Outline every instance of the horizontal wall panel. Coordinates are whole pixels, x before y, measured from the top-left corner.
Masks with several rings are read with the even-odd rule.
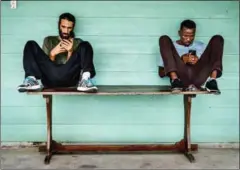
[[[117,37],[111,36],[81,36],[82,39],[91,42],[95,54],[96,53],[109,53],[142,54],[159,54],[159,37],[133,37],[115,36]],[[25,45],[27,41],[32,40],[36,41],[41,48],[43,42],[44,36],[28,36],[30,35],[25,36],[21,36],[3,35],[1,38],[1,46],[2,44],[1,50],[2,48],[1,54],[8,53],[22,53]],[[225,38],[224,53],[226,55],[235,54],[239,54],[239,47],[238,43],[239,41],[239,37],[232,38]],[[195,38],[207,44],[209,43],[210,37],[197,37]],[[172,37],[173,41],[179,38],[177,37]]]
[[[1,8],[3,13],[5,17],[15,17],[17,16],[34,18],[35,17],[55,17],[66,11],[67,6],[73,14],[78,17],[148,17],[171,18],[187,18],[191,15],[191,18],[220,18],[218,19],[227,18],[237,18],[239,13],[238,8],[238,1],[226,1],[228,2],[220,1],[184,1],[186,2],[176,1],[134,1],[131,2],[127,1],[91,1],[87,2],[71,1],[61,1],[57,2],[51,1],[22,1],[18,3],[17,10],[11,10],[9,2],[2,2]],[[182,10],[183,8],[188,10]]]
[[[59,141],[68,142],[109,143],[150,143],[169,142],[174,143],[179,140],[183,138],[183,126],[175,125],[177,126],[169,125],[160,125],[145,126],[141,125],[137,126],[127,125],[124,126],[120,125],[107,125],[103,126],[95,125],[81,125],[77,126],[73,125],[60,125],[56,126],[53,126],[53,139]],[[191,139],[191,143],[198,142],[239,142],[239,129],[238,125],[229,125],[211,126],[202,125],[198,126],[192,126]],[[35,125],[31,126],[25,125],[14,125],[16,126],[8,125],[3,125],[1,129],[1,133],[2,137],[6,141],[46,141],[47,133],[45,125]],[[230,132],[232,133],[225,133]]]
[[[76,26],[74,30],[75,34],[78,36],[95,35],[99,36],[103,35],[114,36],[160,36],[166,34],[170,36],[178,36],[178,32],[182,19],[175,19],[177,18],[170,19],[166,18],[162,19],[156,18],[77,18],[76,22]],[[46,35],[46,33],[50,35],[58,34],[57,24],[58,22],[58,18],[41,18],[34,20],[31,18],[7,18],[3,17],[1,22],[6,23],[1,26],[1,34],[4,35],[30,35],[35,36],[42,35]],[[196,36],[212,36],[216,34],[220,34],[224,37],[235,37],[238,32],[239,28],[239,24],[236,24],[236,18],[232,19],[224,19],[220,20],[218,19],[214,20],[210,19],[194,19],[197,25],[197,29]],[[215,27],[208,27],[210,22]],[[19,23],[16,28],[15,23]],[[21,28],[28,28],[26,29],[18,29]],[[35,31],[30,31],[29,29],[33,30]],[[52,25],[55,24],[56,26]],[[231,27],[228,26],[231,25]]]
[[[140,100],[138,106],[132,104],[128,100],[126,101],[111,103],[115,106],[110,108],[108,103],[99,102],[91,107],[89,107],[87,103],[79,105],[68,103],[63,106],[59,103],[53,107],[53,124],[56,125],[134,125],[180,125],[184,124],[184,107],[175,107],[173,103],[172,107],[166,108],[160,103],[155,102],[152,105],[153,100]],[[201,108],[195,104],[192,111],[191,125],[230,125],[239,123],[239,119],[235,119],[238,115],[239,109],[238,107],[226,107],[224,108],[201,106]],[[1,110],[2,115],[1,120],[1,125],[29,125],[46,124],[46,107],[2,107]],[[75,111],[68,111],[73,110]]]

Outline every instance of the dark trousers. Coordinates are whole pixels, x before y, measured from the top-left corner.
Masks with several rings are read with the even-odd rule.
[[[23,58],[23,65],[25,72],[25,77],[30,76],[34,76],[38,79],[41,79],[42,83],[45,87],[51,88],[56,87],[65,87],[76,86],[80,78],[80,73],[83,72],[89,71],[91,75],[91,78],[95,76],[96,72],[93,63],[93,51],[92,47],[89,42],[81,42],[76,51],[74,51],[72,55],[69,59],[65,64],[59,64],[61,65],[55,63],[49,58],[35,41],[28,41],[24,47]]]
[[[189,84],[193,84],[198,87],[199,87],[204,84],[207,79],[211,74],[215,69],[217,72],[217,78],[221,76],[223,68],[222,67],[222,62],[223,50],[224,40],[222,36],[218,35],[213,36],[209,42],[205,50],[201,56],[197,63],[194,65],[187,65],[183,62],[181,58],[177,52],[172,41],[168,36],[165,35],[160,37],[159,42],[160,51],[163,61],[166,75],[170,76],[169,73],[172,72],[176,72],[176,73],[183,83],[186,88]]]

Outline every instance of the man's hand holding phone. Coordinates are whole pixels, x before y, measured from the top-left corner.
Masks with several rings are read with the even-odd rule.
[[[67,50],[61,46],[61,40],[58,45],[53,48],[50,53],[50,58],[53,62],[55,59],[56,55],[60,54],[61,53],[68,51]]]
[[[196,50],[189,50],[189,59],[188,63],[193,65],[197,63],[198,61],[198,57],[196,55]]]
[[[189,50],[189,53],[185,54],[181,57],[185,64],[188,64],[193,65],[197,63],[198,61],[198,57],[196,55],[196,51],[194,50]]]
[[[61,43],[61,47],[65,49],[69,52],[72,52],[73,50],[73,39],[62,39]]]
[[[56,47],[53,48],[50,53],[50,58],[53,62],[55,59],[56,55],[57,55],[64,52],[68,52],[68,54],[67,58],[70,59],[68,58],[72,55],[73,49],[73,39],[61,39],[61,40]]]
[[[68,52],[67,56],[67,60],[72,56],[73,50],[73,39],[72,38],[70,39],[62,39],[61,43],[61,47],[62,47]]]

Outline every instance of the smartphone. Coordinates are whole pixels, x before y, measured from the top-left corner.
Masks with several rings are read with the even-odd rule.
[[[194,55],[196,55],[196,50],[189,50],[189,54]]]

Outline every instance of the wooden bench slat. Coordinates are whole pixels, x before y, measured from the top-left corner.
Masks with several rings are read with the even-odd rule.
[[[77,91],[75,87],[67,88],[44,89],[41,91],[36,92],[32,91],[27,92],[28,94],[32,94],[51,95],[157,95],[176,94],[189,94],[187,95],[196,94],[210,94],[210,93],[204,90],[195,91],[193,92],[189,91],[185,91],[178,93],[172,93],[170,90],[170,86],[149,85],[130,85],[125,86],[113,85],[102,85],[98,86],[98,92],[96,93],[86,93]]]

